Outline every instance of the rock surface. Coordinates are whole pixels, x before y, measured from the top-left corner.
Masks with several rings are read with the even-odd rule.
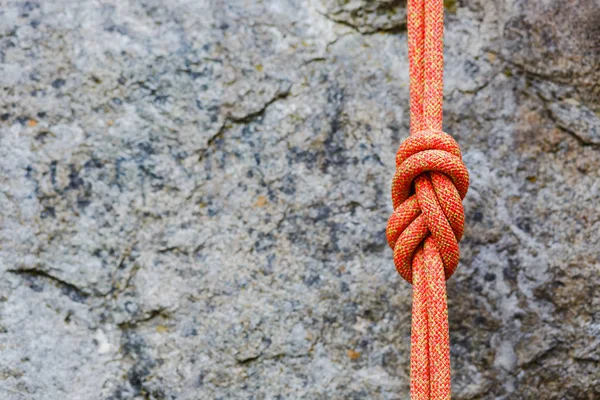
[[[2,399],[408,399],[411,288],[397,276],[385,239],[395,152],[408,129],[408,71],[404,0],[268,0],[2,1],[0,5],[0,393]],[[600,243],[600,84],[600,3],[596,0],[546,0],[446,0],[445,128],[460,144],[473,181],[465,201],[466,223],[461,264],[448,286],[454,399],[592,399],[600,397],[600,283],[598,247]]]

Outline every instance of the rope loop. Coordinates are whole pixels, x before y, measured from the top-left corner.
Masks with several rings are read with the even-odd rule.
[[[424,244],[425,239],[431,236],[443,263],[446,280],[451,277],[458,264],[459,256],[458,242],[463,235],[464,215],[462,200],[466,194],[469,184],[468,172],[462,160],[459,146],[451,136],[441,131],[429,129],[411,134],[399,148],[396,158],[396,172],[392,182],[392,198],[394,211],[389,219],[386,232],[388,243],[394,252],[394,263],[399,274],[411,284],[413,257],[418,247]]]

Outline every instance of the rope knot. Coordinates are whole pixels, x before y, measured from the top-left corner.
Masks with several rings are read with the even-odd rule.
[[[462,161],[459,146],[451,136],[441,131],[429,129],[412,134],[400,145],[396,158],[396,172],[392,182],[392,196],[394,211],[389,219],[386,232],[388,243],[394,252],[394,262],[399,275],[412,284],[412,259],[415,252],[427,238],[431,237],[443,262],[446,280],[452,275],[458,264],[459,256],[458,242],[463,235],[464,215],[462,200],[466,194],[469,183],[468,171]]]

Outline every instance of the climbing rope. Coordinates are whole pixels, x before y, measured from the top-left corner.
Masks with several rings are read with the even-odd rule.
[[[410,135],[399,148],[396,158],[396,171],[392,184],[393,213],[388,221],[387,240],[394,253],[394,263],[399,274],[413,286],[413,299],[411,343],[411,400],[451,399],[449,331],[445,281],[452,275],[458,264],[459,258],[458,242],[463,235],[464,213],[462,202],[469,185],[468,173],[462,161],[459,146],[452,137],[442,131],[443,79],[443,0],[408,0],[408,38],[410,73]]]

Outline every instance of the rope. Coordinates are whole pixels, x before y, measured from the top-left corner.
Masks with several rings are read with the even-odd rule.
[[[408,37],[410,72],[410,135],[399,148],[396,158],[396,171],[392,184],[393,213],[388,221],[387,240],[394,253],[394,263],[399,274],[413,286],[413,299],[411,337],[411,400],[450,399],[451,392],[449,331],[445,281],[452,275],[458,264],[459,258],[458,242],[463,235],[464,213],[462,202],[469,185],[468,173],[462,161],[459,146],[452,137],[442,131],[443,79],[443,0],[408,0]]]

